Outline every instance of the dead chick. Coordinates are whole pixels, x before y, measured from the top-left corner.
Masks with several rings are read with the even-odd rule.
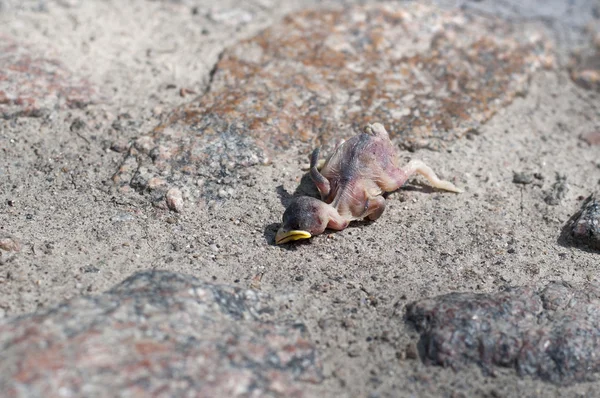
[[[396,191],[415,173],[421,174],[436,188],[457,193],[462,192],[450,182],[441,180],[436,175],[426,164],[419,160],[410,161],[407,165],[400,167],[397,153],[383,125],[378,122],[367,126],[362,133],[338,145],[332,154],[325,162],[320,170],[317,166],[320,148],[315,149],[311,155],[310,176],[320,193],[322,200],[305,196],[296,198],[283,213],[283,222],[276,235],[276,243],[281,244],[310,237],[322,233],[327,229],[340,230],[346,228],[351,221],[362,219],[375,220],[380,217],[385,208],[386,202],[383,193]]]

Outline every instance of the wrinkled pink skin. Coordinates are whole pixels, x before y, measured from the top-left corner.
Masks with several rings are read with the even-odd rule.
[[[461,191],[448,181],[440,180],[431,169],[420,160],[414,160],[400,168],[396,150],[383,125],[376,123],[366,127],[364,132],[338,145],[319,171],[317,167],[320,148],[315,149],[311,157],[310,175],[321,195],[322,202],[315,198],[303,197],[294,200],[284,214],[282,226],[278,233],[278,237],[288,231],[300,229],[308,232],[312,235],[323,233],[325,229],[341,230],[347,227],[351,221],[361,219],[375,220],[380,217],[386,207],[382,193],[398,190],[415,172],[424,175],[434,187],[457,193]]]

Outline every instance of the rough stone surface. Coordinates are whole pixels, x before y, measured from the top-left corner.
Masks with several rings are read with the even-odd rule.
[[[559,384],[566,384],[597,379],[595,374],[600,368],[600,357],[596,354],[600,348],[600,286],[593,284],[584,284],[576,287],[563,283],[551,283],[537,292],[533,287],[510,288],[505,291],[493,294],[453,293],[412,303],[407,309],[407,319],[414,324],[421,335],[420,341],[425,361],[433,364],[458,368],[469,363],[479,364],[486,372],[494,372],[494,366],[515,368],[521,376],[527,375]]]
[[[590,195],[585,201],[580,212],[579,213],[572,224],[572,236],[574,239],[576,244],[584,244],[596,249],[600,250],[600,202],[596,195]]]
[[[93,297],[80,297],[43,312],[0,321],[0,349],[4,358],[0,363],[0,386],[4,396],[159,396],[163,397],[182,396],[207,397],[302,396],[298,380],[318,382],[321,377],[313,346],[303,337],[303,326],[276,324],[264,320],[273,312],[268,297],[258,292],[203,283],[190,276],[167,272],[142,272],[132,276],[106,293]]]
[[[572,55],[569,65],[571,77],[575,83],[584,88],[600,91],[600,31],[595,32],[593,27],[589,33],[591,37],[590,44],[576,50]],[[590,26],[597,26],[595,23]]]
[[[36,117],[56,108],[74,107],[79,108],[95,101],[96,90],[85,80],[75,78],[69,70],[60,61],[46,57],[40,53],[32,51],[29,47],[5,35],[0,35],[0,117],[7,118],[18,116],[29,116]]]
[[[337,139],[347,137],[367,122],[382,122],[400,145],[410,148],[439,148],[477,128],[517,95],[525,93],[532,73],[541,67],[553,65],[549,44],[537,30],[526,24],[514,25],[502,20],[458,11],[443,11],[434,7],[411,3],[385,6],[355,6],[336,11],[310,10],[295,13],[257,35],[226,50],[216,66],[208,92],[194,101],[177,109],[149,135],[139,138],[114,177],[116,184],[133,186],[138,191],[147,190],[147,180],[158,175],[168,175],[175,185],[195,186],[197,179],[226,180],[238,167],[268,162],[277,150],[288,148],[294,142],[332,145]]]

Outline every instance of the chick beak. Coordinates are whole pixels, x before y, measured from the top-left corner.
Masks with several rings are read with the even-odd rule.
[[[283,244],[293,241],[311,238],[312,235],[309,232],[301,230],[287,230],[279,229],[276,235],[275,239],[276,245]]]

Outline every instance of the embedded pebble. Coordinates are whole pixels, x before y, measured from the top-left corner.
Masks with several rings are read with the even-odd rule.
[[[0,236],[0,249],[6,251],[8,251],[17,252],[21,250],[21,246],[19,241],[16,238],[8,236]]]
[[[582,135],[581,138],[584,141],[589,145],[592,146],[600,146],[600,130],[596,131],[592,131]]]
[[[177,212],[182,212],[184,204],[183,201],[182,192],[177,188],[172,188],[167,191],[166,197],[166,201],[169,208],[170,209]]]
[[[533,175],[529,173],[521,172],[514,172],[513,175],[513,183],[518,184],[524,184],[522,185],[531,184],[533,181]]]
[[[118,153],[122,153],[126,152],[129,148],[129,144],[128,141],[124,140],[116,140],[118,141],[113,141],[110,146],[110,150],[111,150]]]

